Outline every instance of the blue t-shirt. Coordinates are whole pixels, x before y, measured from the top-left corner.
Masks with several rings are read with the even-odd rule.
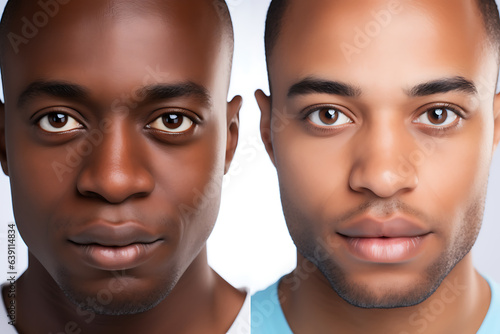
[[[251,298],[251,334],[293,334],[284,315],[278,296],[278,286],[280,279],[278,281],[264,290],[257,292]]]
[[[252,296],[251,307],[251,322],[252,334],[293,334],[284,315],[278,296],[278,281],[266,289],[257,293]],[[491,290],[491,300],[489,309],[483,322],[479,330],[476,334],[500,334],[500,286],[485,276]]]
[[[488,282],[490,286],[491,292],[491,299],[490,306],[487,313],[485,318],[477,334],[496,334],[500,333],[500,286],[489,278],[484,276]]]

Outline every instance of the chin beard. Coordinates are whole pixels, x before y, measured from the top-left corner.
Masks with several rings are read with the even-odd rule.
[[[430,297],[439,287],[443,281],[454,267],[466,254],[464,254],[450,266],[447,259],[440,260],[431,266],[427,271],[426,275],[418,282],[413,283],[408,288],[404,290],[387,285],[382,287],[378,287],[376,292],[373,287],[349,281],[348,277],[336,264],[329,262],[314,263],[323,275],[328,281],[333,290],[344,300],[348,303],[359,308],[374,309],[387,309],[407,307],[418,305]]]
[[[113,316],[132,315],[147,312],[162,302],[171,292],[181,275],[172,280],[167,280],[156,289],[147,291],[140,291],[137,287],[135,292],[128,290],[127,283],[118,283],[120,289],[106,288],[102,289],[92,295],[84,293],[77,287],[70,285],[66,285],[58,284],[64,294],[76,307],[77,314],[87,317],[93,314],[108,316]]]
[[[85,312],[85,314],[92,314],[108,316],[113,316],[132,315],[142,313],[150,310],[155,307],[165,299],[169,295],[170,291],[159,291],[156,293],[152,293],[148,296],[141,295],[141,300],[136,301],[124,300],[115,301],[113,300],[108,304],[105,305],[97,300],[97,298],[82,298],[68,291],[63,291],[64,293],[69,300],[77,306],[77,312]]]

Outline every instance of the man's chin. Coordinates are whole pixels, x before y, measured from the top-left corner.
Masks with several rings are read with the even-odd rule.
[[[89,290],[83,291],[80,287],[72,285],[59,285],[59,287],[67,298],[74,306],[78,314],[85,316],[90,314],[95,315],[117,316],[124,315],[131,315],[146,312],[160,304],[171,292],[176,283],[163,282],[163,284],[156,284],[154,286],[147,284],[141,284],[115,285],[107,284],[101,288],[93,287]]]
[[[157,297],[156,300],[144,301],[122,301],[103,306],[101,305],[96,305],[90,306],[85,303],[81,303],[80,309],[85,312],[94,313],[97,315],[110,316],[118,316],[139,314],[150,310],[158,305],[164,298],[158,299]]]
[[[423,302],[431,296],[438,288],[440,284],[427,284],[415,285],[410,288],[407,286],[392,286],[392,288],[371,286],[353,283],[341,284],[338,282],[334,285],[330,283],[335,292],[344,300],[348,303],[356,307],[370,309],[391,309],[415,306]]]
[[[63,290],[65,295],[75,306],[78,314],[91,314],[111,316],[132,315],[149,311],[160,303],[167,297],[171,290],[164,291],[164,290],[146,294],[142,293],[138,293],[132,298],[130,292],[121,296],[109,294],[104,295],[102,291],[92,297],[83,295],[74,291]]]
[[[408,307],[417,305],[428,299],[439,287],[454,266],[447,267],[440,261],[422,272],[404,273],[397,274],[393,272],[381,273],[371,275],[361,274],[347,273],[342,270],[336,265],[330,262],[326,263],[324,262],[316,265],[319,270],[328,281],[333,290],[344,300],[348,303],[359,308],[382,309],[390,309]]]

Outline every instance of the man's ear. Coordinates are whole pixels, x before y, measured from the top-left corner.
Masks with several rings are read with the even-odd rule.
[[[238,143],[239,133],[239,112],[241,108],[242,104],[242,96],[235,96],[227,105],[227,141],[226,146],[225,165],[225,169],[224,173],[227,173],[233,160]]]
[[[4,173],[8,176],[7,158],[6,149],[5,128],[5,107],[4,103],[0,100],[0,162]]]
[[[261,112],[261,118],[260,127],[261,137],[265,146],[267,152],[273,164],[275,165],[274,152],[272,144],[271,131],[271,101],[270,97],[265,94],[262,90],[257,90],[254,94]]]
[[[495,94],[494,103],[494,135],[493,152],[495,151],[500,141],[500,93]]]

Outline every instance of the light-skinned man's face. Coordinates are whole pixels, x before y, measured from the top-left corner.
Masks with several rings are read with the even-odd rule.
[[[371,1],[297,1],[292,0],[286,12],[277,42],[270,57],[271,100],[259,92],[257,98],[263,113],[262,128],[264,141],[278,172],[283,208],[289,230],[300,254],[316,265],[341,297],[355,306],[390,308],[417,304],[427,298],[474,244],[481,224],[490,163],[499,138],[498,113],[493,107],[497,71],[496,54],[488,43],[480,13],[473,1]]]
[[[19,44],[19,53],[5,52],[3,79],[6,99],[5,112],[6,155],[2,162],[3,169],[10,176],[16,222],[33,258],[30,268],[42,265],[70,298],[86,307],[87,297],[104,300],[94,311],[110,314],[139,312],[154,306],[168,294],[192,262],[194,267],[216,220],[219,206],[222,177],[232,158],[237,140],[237,116],[240,100],[236,99],[228,105],[226,99],[230,66],[230,45],[213,3],[204,1],[151,1],[138,3],[133,1],[87,1],[71,1],[26,44]],[[39,9],[34,2],[21,16],[31,17]],[[15,32],[21,31],[22,21],[13,19],[11,29]]]

